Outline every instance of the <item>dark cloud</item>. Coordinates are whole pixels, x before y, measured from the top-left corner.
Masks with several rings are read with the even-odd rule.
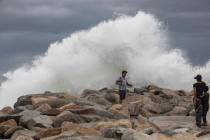
[[[172,42],[173,46],[185,50],[190,59],[193,64],[203,64],[209,59],[210,41],[208,38],[210,35],[210,1],[208,0],[154,0],[0,0],[0,74],[17,67],[32,60],[34,56],[42,54],[46,51],[49,44],[63,38],[69,34],[75,31],[88,28],[100,22],[100,21],[110,19],[115,12],[133,15],[139,10],[142,10],[154,14],[158,18],[165,23],[171,34]]]

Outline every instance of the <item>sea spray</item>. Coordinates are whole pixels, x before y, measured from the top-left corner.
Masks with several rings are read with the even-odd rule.
[[[45,55],[35,59],[30,67],[23,66],[15,70],[5,74],[7,80],[3,82],[0,88],[0,107],[7,105],[11,105],[16,101],[18,97],[25,94],[38,93],[48,90],[53,91],[67,91],[78,94],[84,89],[87,88],[95,89],[112,86],[124,68],[129,71],[128,75],[134,86],[140,86],[151,83],[175,89],[183,89],[187,90],[191,89],[193,81],[193,76],[199,72],[208,78],[206,82],[210,81],[209,75],[210,69],[208,64],[204,67],[196,67],[200,70],[192,70],[194,69],[184,56],[181,50],[170,47],[170,42],[168,33],[163,24],[154,17],[153,15],[139,11],[135,16],[120,16],[117,18],[102,22],[94,27],[90,29],[85,30],[74,33],[60,42],[56,42],[50,45]]]

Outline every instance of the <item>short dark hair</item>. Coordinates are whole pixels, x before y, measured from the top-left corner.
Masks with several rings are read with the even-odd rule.
[[[122,73],[127,73],[127,71],[125,70],[123,70]]]
[[[204,87],[204,92],[207,92],[209,89],[209,87],[207,86]]]
[[[202,76],[199,74],[195,77],[193,78],[197,80],[197,81],[201,81],[202,80]]]

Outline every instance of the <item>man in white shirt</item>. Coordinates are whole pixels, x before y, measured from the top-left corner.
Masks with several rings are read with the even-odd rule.
[[[120,103],[122,103],[122,102],[126,97],[127,86],[133,87],[132,86],[132,85],[128,83],[127,78],[126,80],[126,76],[128,72],[125,70],[122,71],[122,75],[116,82],[116,84],[119,85],[119,89]]]

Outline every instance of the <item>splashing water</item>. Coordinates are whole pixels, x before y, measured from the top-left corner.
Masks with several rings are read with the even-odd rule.
[[[54,91],[69,91],[75,93],[79,93],[82,89],[89,88],[95,89],[113,85],[116,79],[124,68],[129,71],[129,77],[133,84],[137,86],[153,83],[175,89],[190,89],[193,82],[193,76],[198,73],[200,73],[207,77],[210,71],[209,67],[210,63],[208,63],[203,67],[192,67],[191,65],[183,55],[181,50],[170,48],[170,45],[167,31],[163,26],[153,15],[142,12],[138,12],[134,17],[128,16],[121,16],[113,20],[103,22],[88,30],[77,32],[59,42],[54,43],[50,45],[45,55],[38,58],[33,61],[32,66],[28,67],[23,66],[11,72],[6,73],[7,80],[3,82],[0,88],[0,107],[7,105],[12,105],[20,95],[43,92],[47,90]],[[210,77],[209,79],[204,79],[210,82]]]

